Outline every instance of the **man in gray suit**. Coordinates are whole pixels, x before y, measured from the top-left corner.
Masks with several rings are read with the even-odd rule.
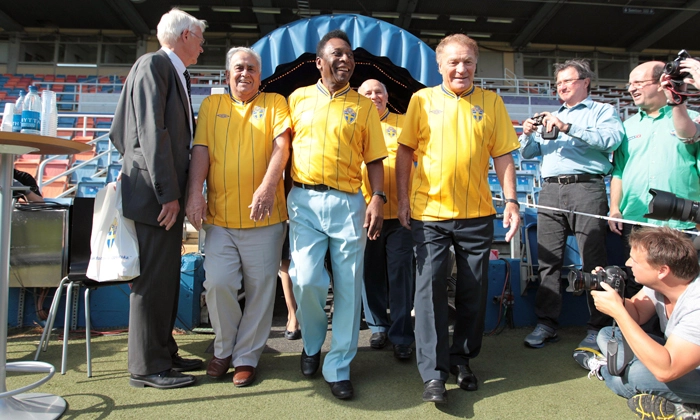
[[[110,132],[110,139],[124,158],[121,179],[124,217],[134,220],[140,249],[141,275],[134,280],[131,292],[128,349],[128,365],[131,385],[136,387],[177,388],[193,384],[196,377],[180,373],[201,368],[202,361],[198,359],[184,359],[178,355],[178,347],[171,333],[176,319],[179,293],[180,263],[185,191],[189,161],[189,150],[194,130],[194,121],[189,92],[189,74],[185,67],[195,64],[204,44],[203,32],[207,23],[177,9],[173,9],[162,17],[157,29],[157,36],[162,48],[154,53],[145,54],[136,61],[124,85]]]

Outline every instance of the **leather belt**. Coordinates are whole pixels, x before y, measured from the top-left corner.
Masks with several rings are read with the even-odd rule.
[[[549,183],[568,184],[575,183],[590,182],[598,180],[602,180],[603,176],[599,174],[576,174],[572,175],[562,175],[544,178],[545,182]]]
[[[314,185],[305,184],[294,181],[293,180],[293,185],[299,188],[316,191],[319,192],[323,192],[327,191],[335,189],[324,184],[320,184]]]

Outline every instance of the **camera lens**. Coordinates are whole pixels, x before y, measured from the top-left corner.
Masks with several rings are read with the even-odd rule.
[[[700,223],[700,203],[698,202],[678,197],[674,194],[669,192],[654,189],[650,189],[649,192],[653,197],[649,204],[648,213],[643,217],[659,220],[668,220],[670,219],[682,221],[688,221],[696,223]]]

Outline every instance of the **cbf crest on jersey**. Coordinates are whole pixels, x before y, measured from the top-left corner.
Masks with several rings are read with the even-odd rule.
[[[472,108],[472,113],[473,117],[476,122],[480,122],[483,119],[484,111],[480,106],[476,105]]]
[[[355,122],[357,115],[355,111],[355,110],[350,107],[347,107],[343,112],[344,118],[348,124],[351,124]]]
[[[263,108],[259,106],[255,106],[252,112],[253,119],[255,120],[259,120],[263,118],[264,114],[264,108]]]
[[[387,127],[386,132],[387,135],[391,138],[395,138],[397,135],[397,130],[393,127],[389,126],[391,127]]]

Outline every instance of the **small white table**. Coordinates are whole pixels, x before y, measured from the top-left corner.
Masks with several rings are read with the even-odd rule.
[[[63,398],[50,394],[25,392],[41,385],[49,380],[55,372],[55,368],[49,363],[32,361],[7,363],[7,340],[9,296],[9,268],[12,207],[12,190],[14,155],[33,153],[62,155],[78,153],[89,150],[91,146],[58,138],[9,132],[0,132],[0,300],[0,362],[0,419],[55,419],[62,415],[66,408],[66,403]],[[33,373],[48,373],[45,377],[34,383],[12,391],[6,391],[6,371]]]

